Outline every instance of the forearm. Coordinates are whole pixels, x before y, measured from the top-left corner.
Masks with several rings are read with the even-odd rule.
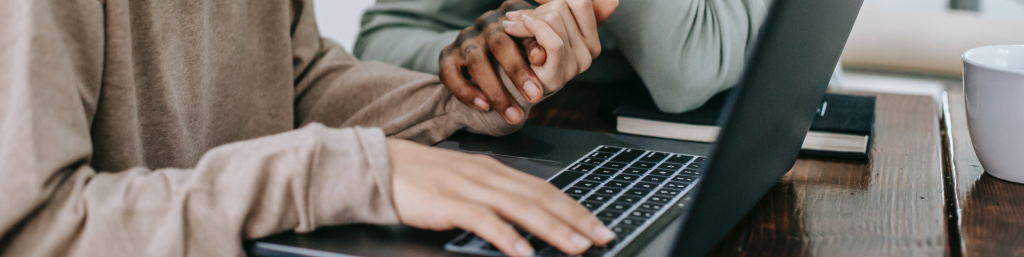
[[[735,85],[743,73],[745,56],[767,12],[763,0],[723,1],[698,1],[653,0],[649,1],[623,1],[605,25],[623,53],[648,87],[658,107],[663,111],[677,113],[693,109],[699,106],[716,93]]]
[[[335,43],[324,39],[322,56],[297,84],[299,97],[296,101],[296,112],[299,125],[315,122],[319,122],[332,127],[379,127],[390,137],[406,139],[426,144],[432,144],[440,141],[459,130],[465,130],[475,133],[494,135],[505,135],[518,129],[522,125],[510,125],[494,111],[482,112],[459,102],[441,83],[436,75],[414,72],[391,65],[378,62],[363,62],[349,56]],[[502,75],[505,86],[527,113],[531,105],[518,92],[506,76]],[[501,75],[500,68],[495,71]]]

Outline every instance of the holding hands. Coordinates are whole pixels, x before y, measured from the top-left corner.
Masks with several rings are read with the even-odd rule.
[[[461,102],[482,111],[488,111],[493,108],[510,124],[518,124],[525,119],[523,110],[506,89],[492,66],[492,58],[508,76],[522,96],[530,103],[538,103],[545,94],[557,91],[569,80],[589,68],[593,59],[600,54],[601,48],[596,27],[611,15],[618,4],[618,0],[547,0],[537,1],[543,5],[538,7],[521,0],[508,0],[498,10],[487,12],[479,18],[474,26],[464,29],[454,43],[442,50],[439,60],[441,81]]]

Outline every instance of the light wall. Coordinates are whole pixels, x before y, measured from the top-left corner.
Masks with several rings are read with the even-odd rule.
[[[333,39],[339,42],[350,52],[358,35],[361,15],[365,9],[373,5],[374,0],[314,0],[314,9],[317,22],[322,36]]]

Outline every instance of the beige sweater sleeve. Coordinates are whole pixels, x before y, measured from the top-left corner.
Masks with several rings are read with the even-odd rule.
[[[388,137],[402,138],[425,144],[432,144],[440,141],[459,130],[466,130],[470,132],[497,136],[509,134],[519,129],[522,125],[509,125],[495,111],[481,112],[458,101],[444,86],[436,75],[411,71],[394,65],[374,61],[362,62],[349,54],[338,44],[328,39],[322,39],[317,32],[312,16],[300,18],[294,35],[296,67],[297,81],[296,121],[298,126],[312,122],[318,122],[333,127],[345,127],[360,126],[381,128]],[[532,105],[522,96],[511,81],[495,63],[495,69],[507,89],[527,114]],[[545,98],[555,93],[550,91]]]
[[[90,1],[51,1],[19,0],[0,2],[0,98],[0,249],[0,256],[184,256],[242,256],[241,241],[289,230],[305,232],[320,226],[358,222],[384,224],[397,222],[391,199],[390,169],[384,134],[431,144],[460,129],[495,135],[515,131],[493,112],[481,113],[460,104],[443,87],[435,76],[406,71],[387,64],[358,62],[333,43],[318,37],[308,1],[298,13],[293,31],[296,94],[295,105],[295,126],[301,129],[220,146],[206,152],[194,167],[154,169],[137,167],[126,170],[96,170],[90,164],[93,157],[92,124],[97,121],[98,92],[103,88],[104,24],[108,18],[88,11],[105,8],[99,3]],[[333,128],[311,123],[322,122]]]

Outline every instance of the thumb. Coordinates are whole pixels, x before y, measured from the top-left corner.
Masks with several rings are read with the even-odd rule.
[[[596,22],[599,26],[606,21],[613,14],[619,3],[619,0],[594,0],[592,3],[594,9]]]

